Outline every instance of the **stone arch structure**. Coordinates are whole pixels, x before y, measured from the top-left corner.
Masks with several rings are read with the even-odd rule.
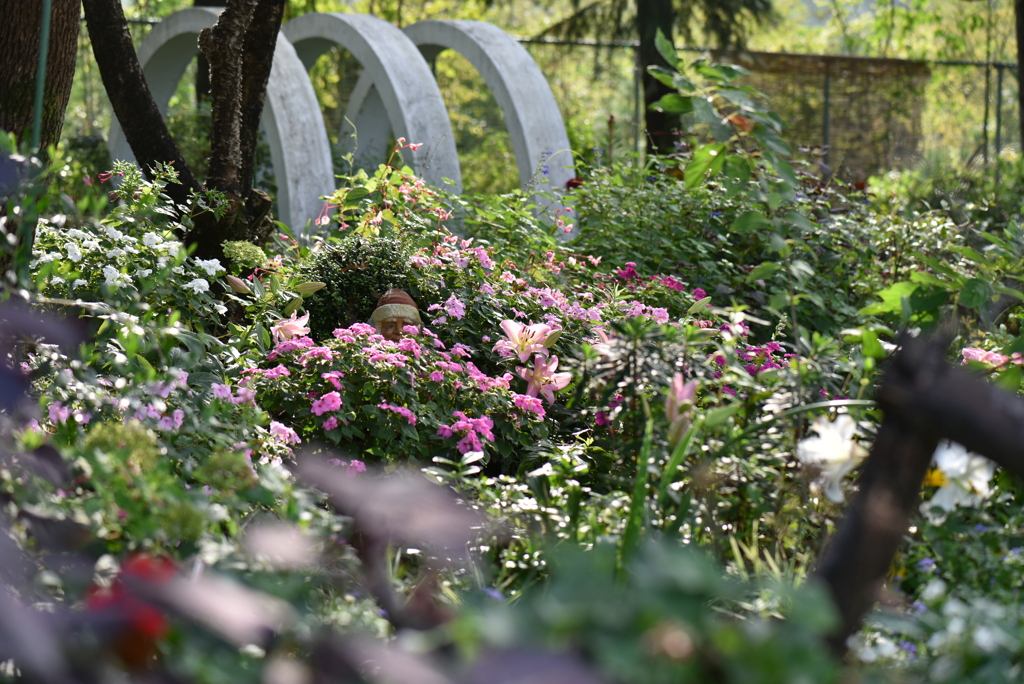
[[[364,66],[363,78],[376,85],[373,95],[364,99],[363,116],[350,118],[356,127],[342,129],[342,141],[349,141],[354,131],[356,138],[356,158],[363,168],[373,168],[387,157],[387,148],[391,133],[412,143],[423,143],[423,147],[415,151],[406,150],[404,154],[414,171],[430,185],[456,193],[462,192],[461,173],[447,109],[427,64],[411,41],[396,27],[375,16],[335,13],[309,13],[290,20],[281,31],[291,42],[299,58],[308,70],[323,53],[338,45],[346,49]]]
[[[316,96],[302,63],[287,39],[279,34],[267,91],[262,122],[268,141],[278,186],[278,212],[282,220],[295,230],[301,230],[308,220],[315,219],[323,206],[322,196],[332,193],[335,187],[328,139]],[[215,24],[221,8],[190,8],[173,13],[156,25],[138,49],[138,57],[155,102],[164,114],[186,67],[198,52],[197,38],[200,31]],[[135,160],[118,122],[114,119],[108,139],[108,148],[113,159]]]
[[[522,188],[546,192],[564,191],[567,181],[575,176],[573,157],[562,117],[546,79],[529,53],[511,36],[496,26],[484,22],[468,20],[426,20],[408,26],[403,31],[418,48],[427,63],[443,51],[451,48],[467,59],[481,75],[502,110],[511,139]],[[379,82],[370,73],[364,73],[353,92],[346,118],[355,122],[357,127],[371,125],[375,118],[375,92]],[[538,204],[543,206],[551,201],[536,197]],[[572,210],[560,205],[549,209]]]

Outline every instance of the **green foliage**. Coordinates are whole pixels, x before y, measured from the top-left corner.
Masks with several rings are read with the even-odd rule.
[[[367,322],[379,298],[391,288],[407,290],[415,299],[419,290],[414,286],[410,262],[411,246],[399,237],[370,237],[351,236],[334,245],[324,245],[300,270],[301,277],[317,282],[323,282],[326,286],[309,299],[307,306],[312,337],[318,340],[327,340],[334,329],[347,327],[356,322]]]
[[[232,270],[237,274],[244,271],[264,267],[269,260],[261,248],[247,241],[228,241],[223,244],[223,249],[225,256],[230,262]]]

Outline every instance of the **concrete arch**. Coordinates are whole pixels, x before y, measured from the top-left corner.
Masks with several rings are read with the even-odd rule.
[[[521,186],[526,189],[555,193],[564,190],[567,181],[575,176],[574,161],[562,117],[546,79],[529,53],[511,36],[496,26],[484,22],[468,20],[426,20],[408,26],[403,31],[418,48],[426,61],[431,62],[442,50],[453,49],[467,59],[481,75],[502,110],[511,139],[516,159]],[[364,126],[372,125],[376,84],[371,75],[364,73],[353,92],[347,117]],[[558,209],[571,214],[571,209],[561,205],[547,206],[552,200],[535,196],[538,205],[550,210]]]
[[[289,41],[279,33],[265,101],[262,126],[267,136],[278,186],[278,212],[282,221],[297,231],[318,215],[323,205],[322,196],[332,193],[335,187],[329,143],[316,96],[302,64]],[[153,97],[161,112],[165,114],[170,100],[185,69],[198,52],[197,38],[200,31],[214,25],[222,8],[188,8],[174,13],[157,24],[139,47],[138,56]],[[108,139],[108,148],[113,159],[135,160],[119,124],[115,118]]]
[[[376,86],[374,95],[365,100],[363,116],[350,119],[356,123],[357,163],[373,168],[387,157],[387,146],[391,131],[411,143],[423,143],[423,147],[415,151],[405,150],[404,154],[414,171],[430,185],[456,193],[461,192],[461,172],[450,123],[445,105],[427,64],[411,41],[398,29],[387,22],[374,16],[336,13],[310,13],[290,20],[281,31],[291,42],[303,64],[309,69],[321,55],[338,45],[346,49],[364,66],[363,76]],[[351,140],[351,130],[342,129],[342,141]]]

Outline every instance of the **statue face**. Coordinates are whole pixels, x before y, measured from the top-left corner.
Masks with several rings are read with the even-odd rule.
[[[378,331],[385,339],[396,342],[404,336],[403,327],[411,325],[415,325],[415,322],[403,317],[392,317],[381,320],[377,328]]]

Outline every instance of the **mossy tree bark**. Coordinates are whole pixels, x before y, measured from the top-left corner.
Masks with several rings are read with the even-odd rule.
[[[31,140],[34,102],[43,6],[42,0],[3,0],[0,4],[0,129],[14,133],[20,142]],[[59,141],[74,76],[79,25],[80,0],[53,0],[51,7],[51,25],[47,58],[42,121],[40,140],[43,149]]]

